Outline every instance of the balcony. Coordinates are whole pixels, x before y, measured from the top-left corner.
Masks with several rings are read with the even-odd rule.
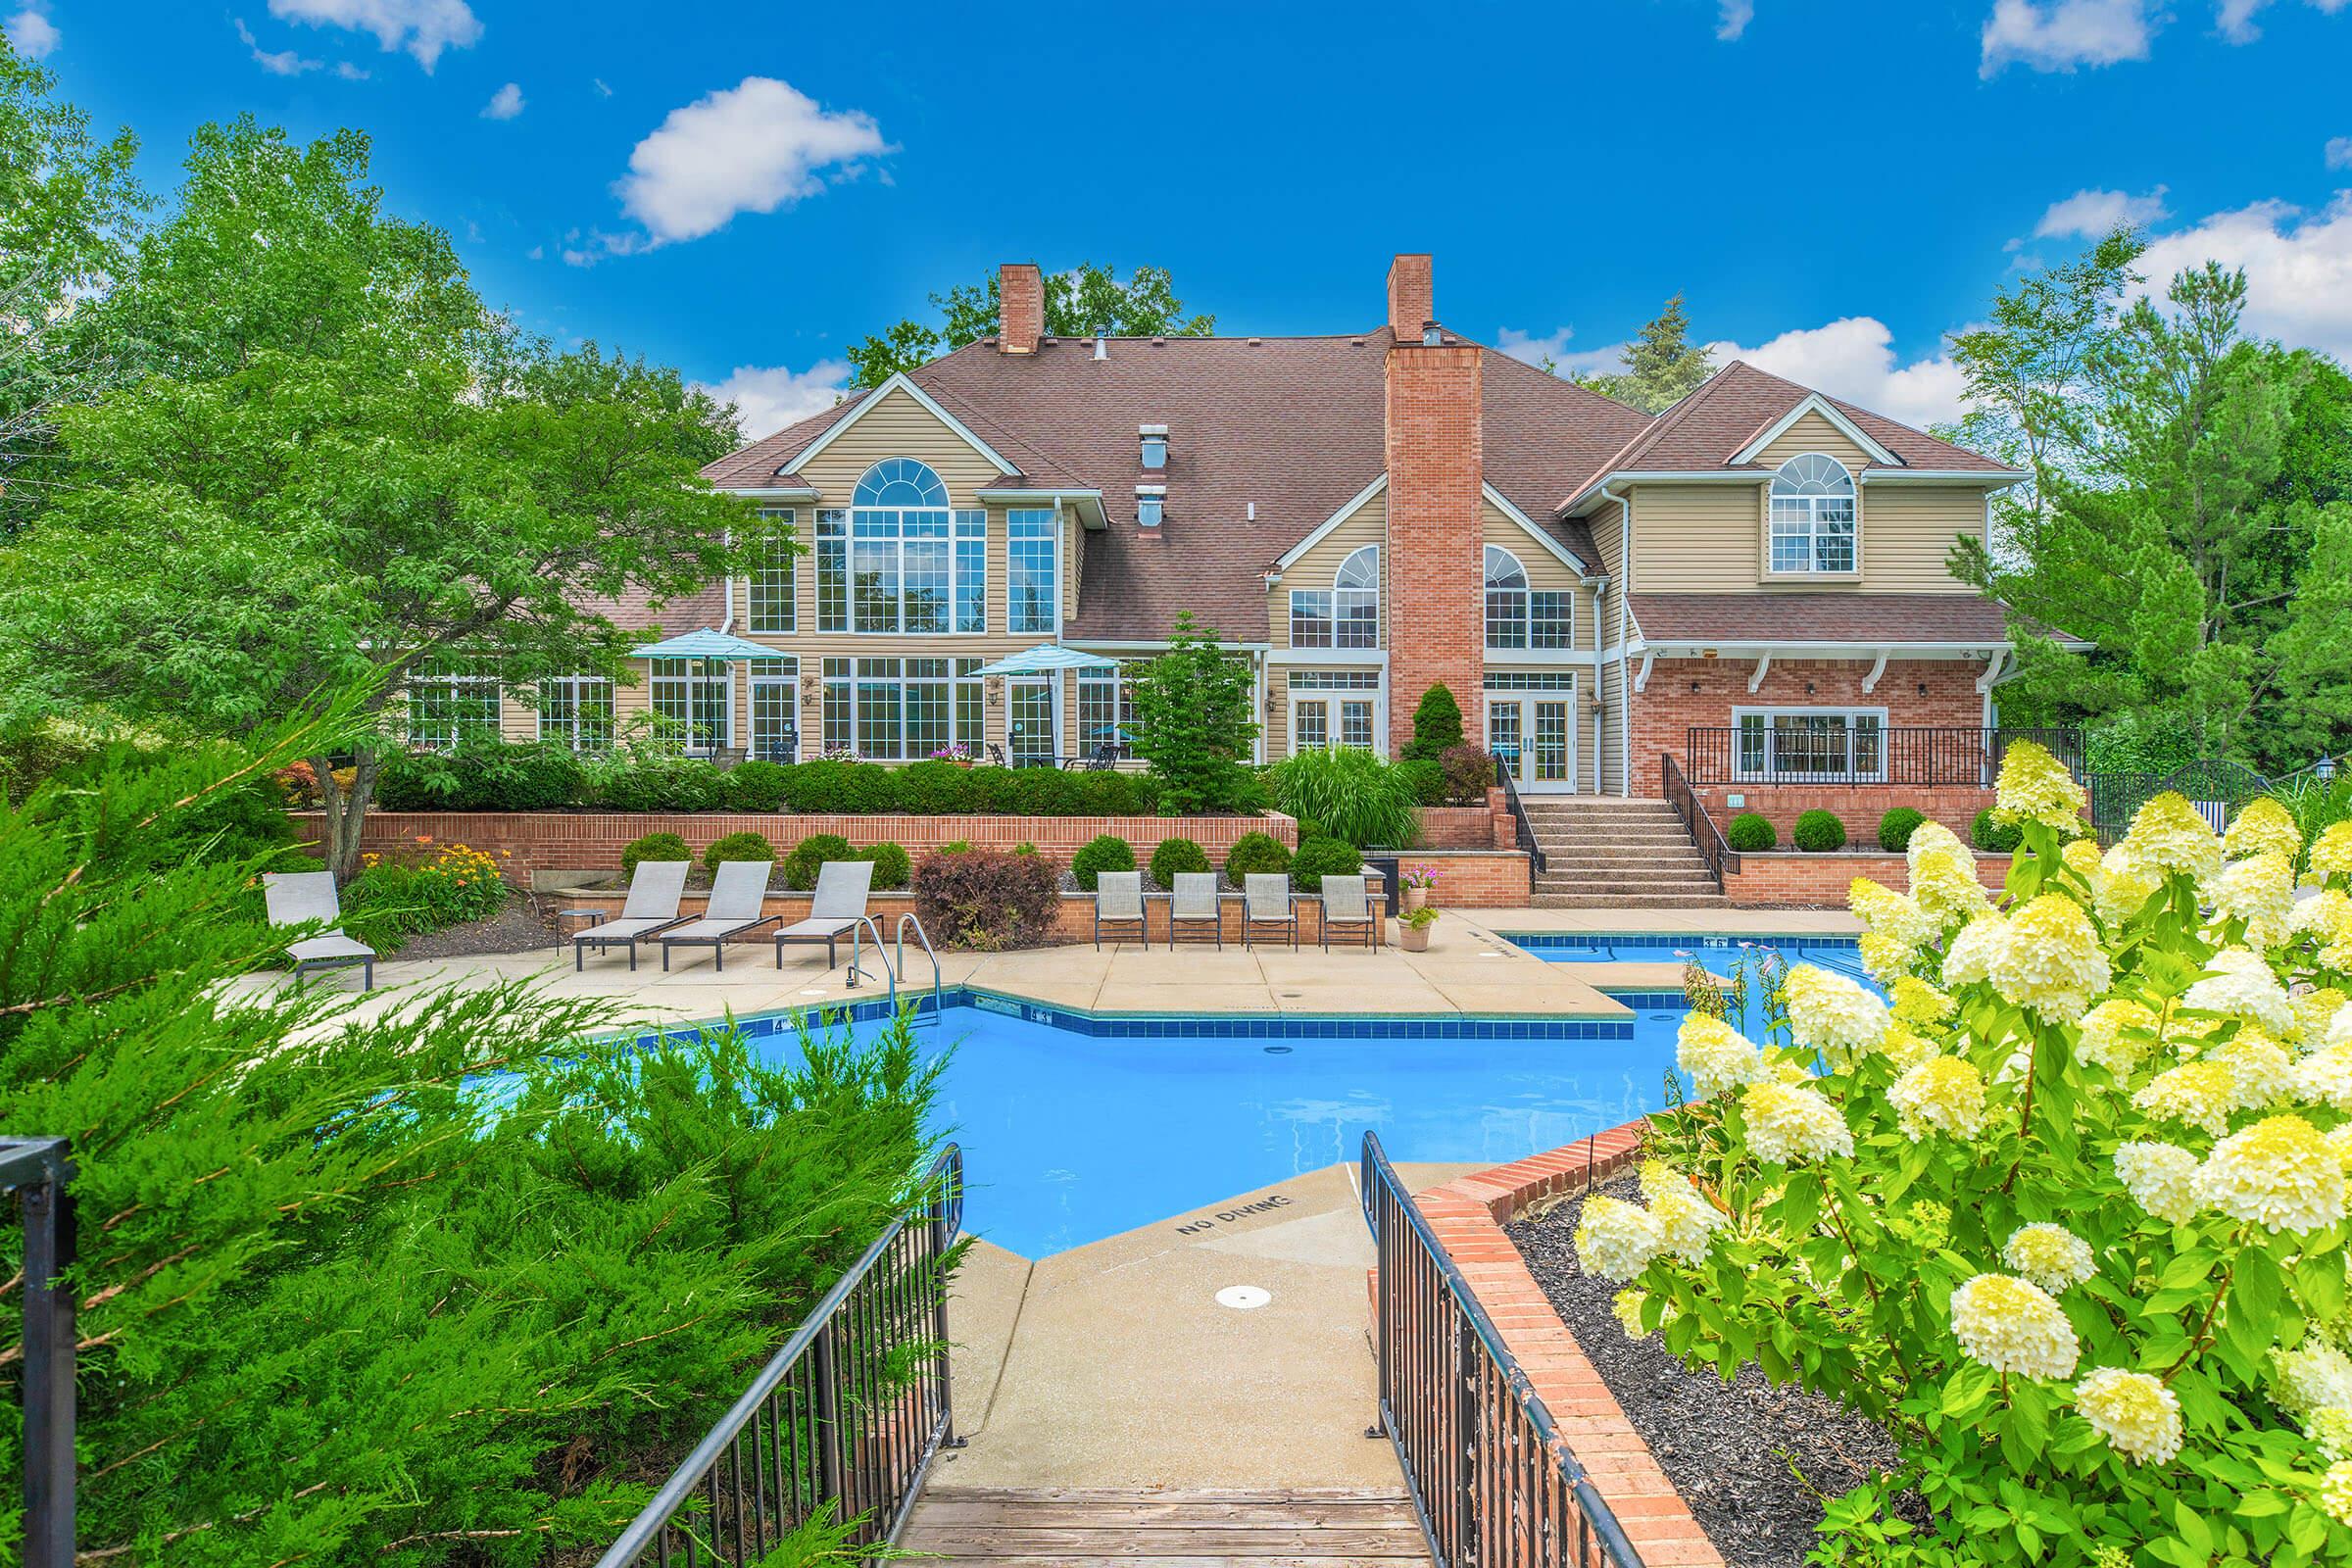
[[[2080,779],[2084,771],[2083,735],[2077,729],[1886,726],[1871,714],[1830,714],[1755,717],[1734,726],[1689,728],[1682,767],[1690,785],[1816,786],[1991,787],[2009,745],[2024,739],[2044,746]]]

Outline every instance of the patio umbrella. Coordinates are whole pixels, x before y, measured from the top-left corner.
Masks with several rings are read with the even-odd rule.
[[[689,659],[701,662],[706,680],[714,666],[757,659],[776,657],[774,650],[716,629],[702,628],[630,650],[633,657],[648,659]],[[717,733],[713,732],[710,749],[714,757],[718,749]],[[692,727],[693,703],[690,696],[688,707],[690,731]]]
[[[1066,670],[1116,667],[1117,660],[1054,644],[1043,644],[981,667],[975,673],[985,676],[1052,673]]]

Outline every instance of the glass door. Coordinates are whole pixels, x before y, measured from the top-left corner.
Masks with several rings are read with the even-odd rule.
[[[783,763],[798,761],[799,731],[797,659],[763,659],[750,662],[751,752],[753,759]]]
[[[1294,698],[1292,716],[1292,750],[1294,754],[1326,749],[1330,744],[1330,698],[1318,696]]]
[[[1544,695],[1492,691],[1486,693],[1488,748],[1523,794],[1571,793],[1576,789],[1575,699],[1572,695]]]
[[[1488,750],[1496,760],[1497,765],[1521,782],[1525,778],[1522,737],[1521,702],[1515,698],[1490,695],[1488,699],[1487,737]]]
[[[1057,760],[1056,681],[1054,677],[1015,677],[1007,680],[1007,749],[1012,766],[1054,766]]]

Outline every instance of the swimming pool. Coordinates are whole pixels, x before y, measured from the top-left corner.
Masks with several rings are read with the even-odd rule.
[[[963,992],[922,1033],[927,1052],[954,1051],[942,1083],[937,1128],[963,1144],[969,1179],[965,1228],[1032,1259],[1084,1245],[1357,1156],[1363,1131],[1376,1128],[1394,1160],[1499,1163],[1557,1147],[1660,1107],[1682,1006],[1641,1008],[1628,1020],[1315,1018],[1101,1018]],[[796,1026],[790,1016],[746,1020],[746,1030],[790,1051]]]
[[[1808,933],[1725,936],[1698,934],[1660,935],[1653,933],[1501,933],[1509,943],[1546,961],[1570,964],[1607,962],[1681,962],[1694,956],[1719,976],[1752,951],[1776,952],[1787,963],[1808,962],[1875,986],[1860,960],[1856,938]]]

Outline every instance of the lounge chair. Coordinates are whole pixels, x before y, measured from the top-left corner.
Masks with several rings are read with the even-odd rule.
[[[1222,950],[1222,919],[1218,879],[1213,872],[1181,872],[1174,875],[1170,906],[1169,941],[1171,946],[1181,942],[1212,942]]]
[[[790,943],[823,941],[827,948],[829,968],[838,963],[837,938],[852,931],[864,919],[874,866],[870,860],[825,861],[820,868],[808,917],[777,930],[774,939],[777,968],[782,966],[784,946]]]
[[[328,929],[289,944],[285,952],[293,961],[295,983],[299,986],[306,970],[361,965],[364,972],[364,990],[372,990],[372,967],[377,956],[370,947],[345,935],[339,928],[341,917],[335,879],[330,871],[264,874],[267,913],[271,924],[285,926],[324,925]]]
[[[1149,951],[1149,937],[1142,887],[1142,872],[1132,870],[1120,872],[1105,871],[1099,874],[1095,905],[1094,942],[1099,951],[1106,927],[1123,928],[1132,927],[1136,939]],[[1112,934],[1116,941],[1120,935],[1115,929]]]
[[[662,935],[662,966],[667,971],[673,946],[710,945],[713,951],[714,971],[723,969],[724,944],[740,935],[776,922],[781,916],[765,915],[763,910],[773,860],[758,861],[723,861],[718,865],[703,915]]]
[[[1361,941],[1368,949],[1376,946],[1380,923],[1386,914],[1376,914],[1370,909],[1366,876],[1358,875],[1326,875],[1321,878],[1322,907],[1321,940],[1324,950],[1328,953],[1336,931],[1344,941]]]
[[[601,952],[616,944],[627,948],[631,971],[637,966],[636,943],[656,937],[686,922],[678,908],[689,867],[689,861],[645,861],[637,863],[620,915],[572,934],[576,970],[584,968],[584,952],[592,946]],[[594,911],[565,911],[574,914]]]
[[[1246,944],[1254,945],[1261,929],[1278,928],[1293,949],[1297,947],[1298,921],[1288,874],[1251,873],[1245,876],[1245,913],[1243,934]]]

